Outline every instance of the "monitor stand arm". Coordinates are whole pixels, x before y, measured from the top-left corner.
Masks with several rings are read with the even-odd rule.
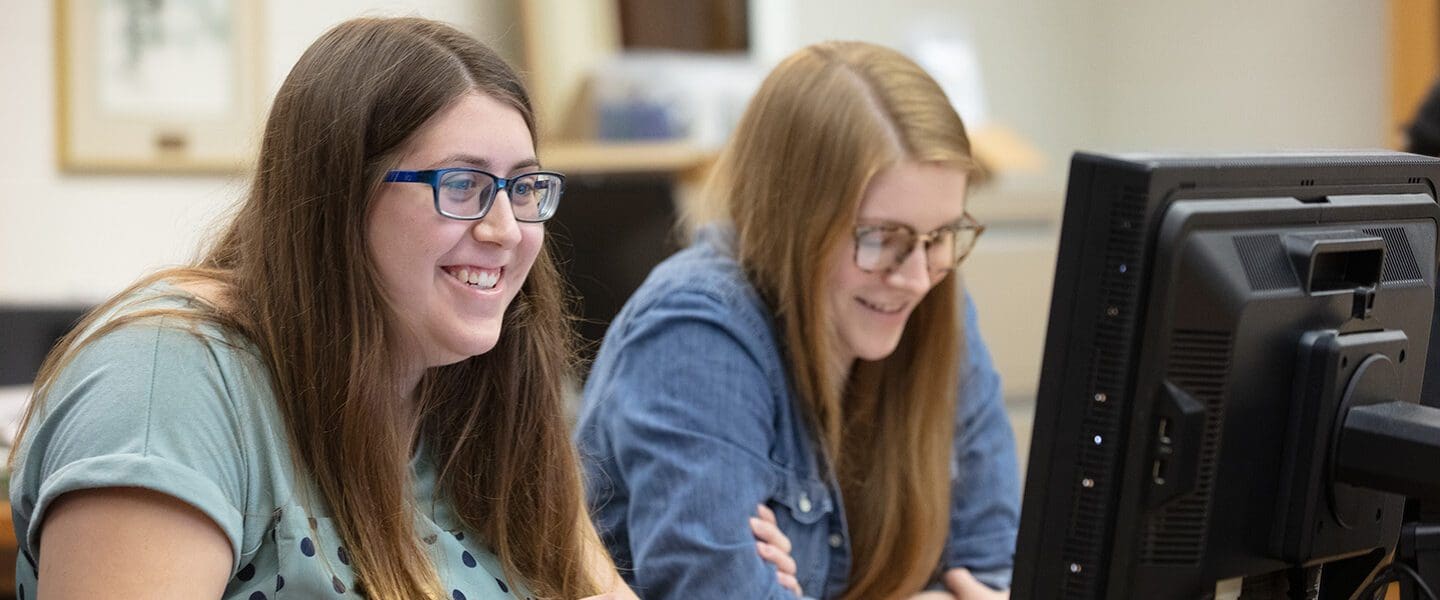
[[[1349,408],[1344,416],[1336,453],[1334,477],[1336,481],[1367,488],[1401,494],[1413,499],[1440,500],[1440,442],[1440,409],[1402,401],[1392,401]]]
[[[1440,409],[1406,402],[1392,401],[1350,408],[1345,414],[1335,455],[1335,479],[1344,483],[1403,494],[1432,509],[1428,514],[1423,510],[1402,527],[1395,560],[1414,569],[1431,590],[1440,589],[1440,515],[1433,512],[1434,503],[1440,496],[1440,471],[1434,466],[1440,463]],[[1408,578],[1401,578],[1401,598],[1405,600],[1426,598]]]
[[[1381,515],[1377,508],[1395,504],[1381,497],[1392,494],[1431,502],[1440,498],[1440,409],[1396,400],[1400,395],[1399,363],[1405,361],[1403,334],[1380,333],[1334,337],[1318,336],[1301,348],[1309,359],[1303,372],[1308,377],[1300,405],[1309,408],[1309,422],[1313,432],[1298,455],[1308,460],[1291,464],[1296,490],[1329,490],[1329,501],[1318,504],[1314,497],[1292,499],[1291,510],[1304,509],[1294,526],[1313,528],[1312,521],[1321,520],[1333,525],[1299,542],[1284,537],[1282,556],[1293,564],[1313,564],[1340,540],[1339,545],[1354,547],[1363,543],[1343,527],[1334,527],[1335,522],[1359,522],[1372,513],[1378,523]],[[1350,600],[1370,584],[1392,558],[1389,548],[1378,548],[1370,552],[1308,568],[1291,569],[1272,574],[1269,585],[1251,586],[1255,594],[1242,594],[1242,599],[1263,598]],[[1391,534],[1399,537],[1400,553],[1392,557],[1413,567],[1428,581],[1440,574],[1440,517],[1435,513]],[[1345,371],[1346,355],[1355,360],[1355,371]],[[1399,506],[1385,510],[1385,514],[1403,513]],[[1405,600],[1424,596],[1411,594]]]

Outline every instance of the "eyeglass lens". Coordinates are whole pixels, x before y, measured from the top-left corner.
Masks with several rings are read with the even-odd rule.
[[[496,181],[483,173],[468,171],[449,171],[440,178],[437,192],[440,208],[443,213],[454,217],[469,218],[483,215],[496,194]],[[546,219],[552,214],[562,192],[563,180],[548,173],[535,173],[518,176],[509,180],[506,189],[516,219],[523,221],[537,221]]]
[[[876,228],[864,231],[858,236],[855,258],[858,267],[866,271],[888,270],[899,266],[909,255],[921,237],[905,228]],[[975,243],[978,232],[971,228],[946,228],[935,231],[926,245],[925,252],[928,267],[932,273],[942,273],[954,268]]]

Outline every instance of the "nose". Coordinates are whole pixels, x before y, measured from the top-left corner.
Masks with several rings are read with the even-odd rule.
[[[897,266],[885,275],[885,282],[889,285],[907,290],[919,295],[927,293],[933,284],[928,267],[926,254],[922,243],[915,248]]]
[[[497,193],[487,214],[473,225],[471,229],[472,236],[481,243],[491,243],[507,248],[517,245],[521,239],[522,233],[512,209],[508,191],[502,190]]]

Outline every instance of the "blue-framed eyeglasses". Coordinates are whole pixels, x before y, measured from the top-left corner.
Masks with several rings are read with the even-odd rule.
[[[384,182],[423,183],[432,186],[435,209],[440,215],[457,220],[478,220],[485,217],[499,191],[506,190],[516,221],[532,223],[544,222],[553,216],[563,193],[565,177],[560,173],[544,171],[531,172],[506,179],[477,169],[463,167],[415,171],[393,170],[386,173]]]

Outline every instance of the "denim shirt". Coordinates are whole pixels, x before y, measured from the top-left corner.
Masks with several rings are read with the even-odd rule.
[[[844,594],[852,557],[840,489],[796,401],[771,314],[734,260],[730,230],[713,227],[702,230],[696,242],[657,267],[612,322],[586,385],[577,435],[592,512],[600,533],[629,584],[645,599],[794,598],[778,584],[774,567],[761,560],[748,521],[762,502],[775,511],[780,528],[792,541],[798,579],[807,597],[834,598]],[[952,506],[948,538],[936,571],[964,566],[990,587],[1008,588],[1019,517],[1019,481],[1013,434],[1000,397],[999,379],[978,332],[974,310],[967,298],[965,323],[967,355],[958,394],[957,433],[951,458]]]

